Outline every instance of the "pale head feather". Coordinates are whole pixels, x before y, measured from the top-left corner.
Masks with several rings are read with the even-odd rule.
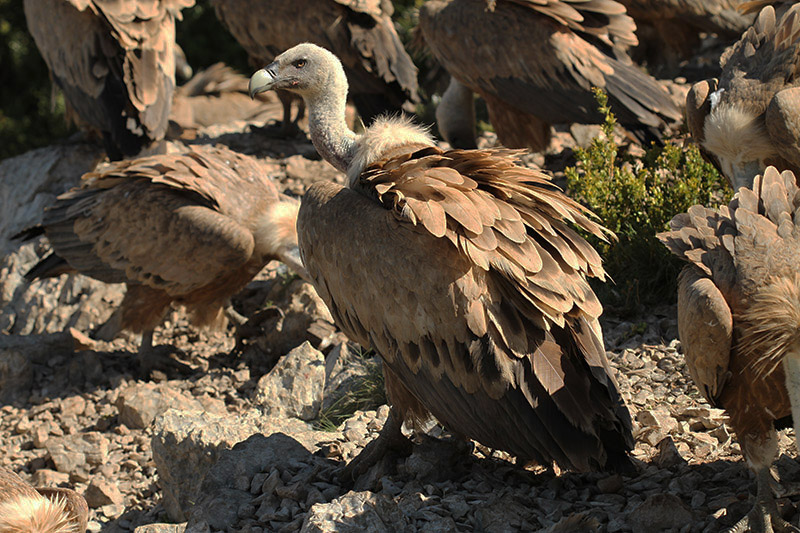
[[[763,119],[734,105],[728,105],[721,103],[706,118],[704,126],[704,147],[721,159],[726,159],[733,164],[741,166],[748,162],[762,161],[776,154],[774,145],[765,129]]]
[[[43,496],[37,497],[23,495],[18,498],[0,501],[0,533],[78,533],[78,526],[72,519],[68,511],[66,502],[63,498],[57,497],[51,500]]]
[[[352,186],[366,167],[386,156],[394,149],[402,147],[408,147],[412,150],[417,150],[427,146],[435,146],[434,140],[426,128],[413,123],[410,119],[402,117],[379,117],[373,123],[363,134],[357,138],[354,156],[348,168],[348,183]]]
[[[255,253],[265,256],[276,256],[283,250],[297,246],[297,238],[296,223],[299,207],[299,202],[287,197],[278,202],[272,204],[257,221],[254,233],[256,244]]]

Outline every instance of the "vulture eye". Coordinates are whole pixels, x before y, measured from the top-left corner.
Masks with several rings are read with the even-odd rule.
[[[304,59],[300,59],[296,60],[292,63],[294,67],[296,67],[298,69],[303,68],[306,64],[307,61]]]

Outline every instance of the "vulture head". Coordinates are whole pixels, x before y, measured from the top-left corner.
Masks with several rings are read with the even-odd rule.
[[[703,126],[703,147],[716,156],[723,174],[728,177],[735,191],[742,187],[752,187],[754,177],[766,168],[768,160],[776,155],[774,144],[765,128],[763,115],[758,116],[738,106],[721,104],[714,107],[716,93],[712,93],[710,97],[712,109]]]
[[[310,43],[301,43],[277,56],[274,62],[253,74],[248,85],[251,97],[261,92],[276,89],[284,89],[302,96],[309,111],[309,126],[312,142],[320,155],[340,171],[347,173],[350,184],[355,181],[366,166],[382,157],[391,156],[393,150],[403,152],[413,147],[417,149],[433,146],[433,141],[427,130],[401,118],[380,117],[373,122],[363,135],[356,135],[348,126],[345,120],[345,111],[348,83],[342,64],[334,54],[325,49]]]
[[[274,61],[264,68],[257,71],[250,79],[249,90],[251,97],[268,90],[283,89],[299,95],[307,100],[328,92],[335,88],[347,92],[347,80],[341,64],[334,54],[325,49],[310,43],[301,43],[276,57]]]

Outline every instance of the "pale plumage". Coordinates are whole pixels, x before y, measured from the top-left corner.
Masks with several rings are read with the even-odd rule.
[[[716,163],[734,188],[751,185],[754,177],[769,165],[795,172],[800,171],[800,129],[798,107],[800,103],[800,5],[795,4],[778,19],[772,6],[764,7],[756,21],[721,58],[722,72],[720,79],[707,80],[694,85],[686,97],[686,117],[690,133],[694,139]]]
[[[800,407],[800,309],[800,278],[797,273],[797,258],[800,254],[800,192],[791,171],[780,172],[769,166],[763,176],[756,177],[752,190],[742,187],[729,205],[715,210],[696,205],[671,220],[671,231],[659,234],[659,238],[675,254],[689,263],[680,274],[678,293],[679,332],[688,367],[699,389],[710,402],[726,410],[748,464],[756,473],[758,484],[757,505],[743,523],[755,528],[770,513],[773,526],[780,520],[771,494],[769,469],[777,453],[776,421]],[[796,427],[800,422],[799,412],[793,413]],[[786,390],[792,379],[797,385]]]
[[[591,91],[592,86],[601,87],[608,93],[612,108],[621,124],[652,139],[658,138],[660,128],[679,119],[679,110],[658,82],[633,65],[624,50],[637,42],[633,20],[625,14],[625,7],[613,0],[547,0],[543,1],[511,0],[430,0],[420,7],[420,28],[426,44],[436,58],[453,77],[486,100],[491,122],[501,142],[508,147],[529,147],[535,150],[545,149],[550,139],[550,124],[598,122],[602,119]]]
[[[25,0],[24,5],[28,27],[49,69],[54,83],[63,91],[67,105],[77,116],[78,121],[102,132],[109,155],[112,159],[135,155],[152,141],[163,139],[166,131],[172,95],[175,85],[175,19],[180,17],[180,10],[194,4],[194,0],[137,0],[122,2],[107,0]]]
[[[626,452],[633,445],[629,415],[621,400],[605,356],[599,324],[601,306],[587,282],[587,276],[604,277],[599,255],[571,226],[602,237],[606,234],[586,210],[563,194],[544,174],[515,164],[516,152],[505,150],[441,150],[434,145],[428,133],[407,121],[380,119],[360,137],[347,132],[342,114],[347,86],[341,67],[333,54],[305,43],[284,53],[251,79],[251,92],[288,87],[303,96],[310,111],[311,137],[321,154],[348,175],[348,187],[320,181],[308,188],[298,215],[298,239],[309,274],[340,328],[351,338],[381,354],[392,413],[380,441],[402,421],[414,421],[433,415],[452,431],[528,460],[582,470],[631,468]]]
[[[45,212],[42,230],[55,251],[25,275],[30,280],[74,270],[108,283],[127,282],[128,289],[120,308],[109,321],[104,336],[110,337],[122,328],[151,335],[172,302],[186,306],[197,325],[214,324],[230,297],[244,287],[271,259],[280,259],[302,273],[302,267],[296,258],[296,202],[279,194],[266,175],[266,169],[255,159],[221,148],[197,148],[185,154],[153,156],[115,164],[100,172],[84,175],[81,186],[60,196],[54,205]]]
[[[88,519],[88,507],[84,498],[74,491],[68,489],[50,488],[35,489],[20,478],[17,474],[6,468],[0,466],[0,533],[85,533]]]

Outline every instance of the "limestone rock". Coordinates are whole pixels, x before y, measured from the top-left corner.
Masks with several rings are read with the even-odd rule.
[[[121,505],[123,502],[123,496],[117,486],[105,480],[97,480],[90,483],[84,495],[88,505],[92,508],[96,508],[108,505]]]
[[[231,449],[222,452],[218,461],[208,472],[203,481],[196,504],[189,512],[189,521],[186,529],[195,530],[202,524],[207,524],[214,530],[223,530],[234,525],[241,507],[251,502],[250,486],[255,475],[263,470],[269,470],[271,466],[301,461],[311,455],[305,447],[290,437],[279,432],[268,437],[258,434],[253,435],[246,440],[237,444]]]
[[[176,524],[171,524],[162,523],[158,524],[150,524],[138,527],[134,529],[134,533],[184,533],[186,527],[186,523]]]
[[[401,533],[414,531],[413,527],[394,502],[385,495],[366,491],[362,492],[350,492],[328,503],[317,503],[310,509],[302,526],[301,533]]]
[[[47,451],[55,466],[57,471],[70,474],[80,469],[82,470],[90,467],[103,465],[108,459],[108,440],[104,435],[98,432],[92,431],[91,432],[81,433],[59,437],[50,437],[46,444]]]
[[[198,401],[188,394],[177,391],[166,383],[157,384],[153,383],[135,383],[121,391],[115,404],[119,410],[119,421],[130,428],[147,428],[157,416],[170,408],[182,410],[203,410],[203,405]]]
[[[271,371],[260,379],[256,387],[255,403],[264,407],[267,416],[275,417],[284,416],[296,417],[302,420],[312,420],[318,417],[321,408],[325,383],[325,360],[323,355],[306,341],[281,359]]]

